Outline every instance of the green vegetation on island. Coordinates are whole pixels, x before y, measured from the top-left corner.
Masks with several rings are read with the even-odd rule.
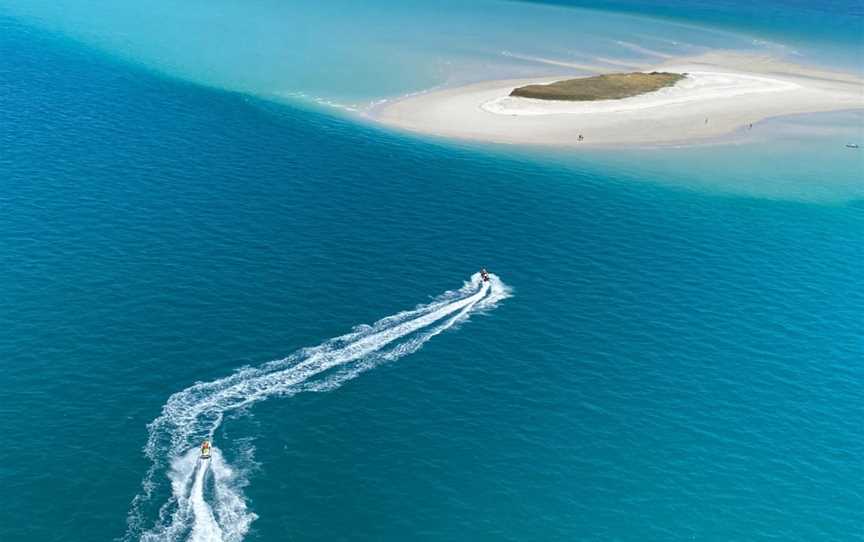
[[[648,73],[634,72],[631,73],[609,74],[560,81],[549,84],[536,84],[520,87],[513,90],[510,95],[520,97],[548,100],[581,101],[589,101],[619,99],[635,96],[672,86],[687,75],[665,72],[652,72]]]

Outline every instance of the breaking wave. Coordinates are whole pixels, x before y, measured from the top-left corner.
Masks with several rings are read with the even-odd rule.
[[[367,370],[416,351],[433,337],[468,319],[472,314],[492,308],[500,301],[510,296],[510,289],[493,274],[485,284],[477,273],[459,289],[446,292],[427,304],[382,319],[371,325],[358,326],[349,333],[326,341],[318,346],[302,349],[283,359],[272,361],[257,367],[245,367],[226,377],[209,382],[199,382],[171,396],[156,419],[148,425],[149,437],[144,451],[152,464],[142,483],[142,491],[132,502],[125,541],[139,540],[146,542],[189,540],[196,542],[235,542],[243,539],[256,515],[248,509],[243,492],[246,481],[243,470],[229,465],[220,450],[214,446],[210,460],[199,460],[197,445],[205,438],[212,438],[226,414],[272,397],[287,397],[303,391],[320,392],[330,391]],[[147,519],[160,497],[164,499],[155,522]],[[165,488],[164,475],[170,482],[170,488]]]

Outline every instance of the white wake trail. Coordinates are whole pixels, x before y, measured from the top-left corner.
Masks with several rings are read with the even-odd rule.
[[[193,483],[190,495],[190,502],[194,518],[190,540],[194,542],[220,542],[223,538],[223,533],[217,522],[212,510],[205,500],[204,493],[204,487],[205,477],[209,470],[211,460],[199,460],[199,464],[195,470]]]
[[[433,337],[469,318],[471,314],[491,308],[510,295],[510,289],[493,274],[489,282],[482,282],[476,273],[461,289],[446,292],[428,304],[384,318],[370,326],[359,326],[350,333],[329,340],[315,347],[303,349],[286,358],[266,363],[256,368],[244,368],[224,378],[196,384],[171,396],[159,416],[148,426],[149,436],[145,452],[153,463],[142,484],[143,492],[134,499],[125,541],[139,539],[145,542],[189,540],[196,542],[240,542],[257,516],[248,510],[242,491],[245,481],[225,460],[214,446],[212,459],[205,461],[198,460],[197,445],[204,436],[211,438],[227,412],[237,410],[273,396],[288,396],[304,391],[320,392],[333,390],[364,371],[414,352]],[[147,511],[160,487],[160,473],[165,470],[166,460],[170,463],[171,494],[160,508],[154,525],[146,529]]]

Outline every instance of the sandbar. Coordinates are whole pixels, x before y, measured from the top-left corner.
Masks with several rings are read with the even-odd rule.
[[[555,77],[491,81],[417,94],[381,104],[368,113],[373,119],[399,129],[445,137],[514,144],[568,146],[667,144],[707,140],[739,130],[747,130],[760,120],[777,116],[864,108],[864,79],[848,74],[801,66],[769,57],[727,52],[713,52],[695,57],[665,60],[662,64],[643,67],[644,71],[686,73],[687,77],[670,87],[628,98],[582,102],[543,100],[510,96],[513,88],[531,84],[542,84],[573,78],[572,74]]]

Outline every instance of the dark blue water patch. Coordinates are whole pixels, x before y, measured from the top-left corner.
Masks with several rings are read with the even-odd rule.
[[[0,540],[110,540],[123,534],[129,505],[149,464],[139,452],[166,398],[196,381],[222,377],[243,364],[258,364],[428,300],[486,264],[516,290],[498,310],[434,339],[417,354],[363,375],[337,391],[267,401],[226,421],[216,440],[232,461],[253,450],[258,466],[249,473],[248,504],[258,516],[248,540],[857,540],[862,532],[861,324],[864,215],[860,205],[829,205],[714,196],[489,150],[405,138],[343,120],[163,79],[5,21],[0,36],[3,53],[0,174],[0,358],[2,483],[10,498],[0,512]]]

